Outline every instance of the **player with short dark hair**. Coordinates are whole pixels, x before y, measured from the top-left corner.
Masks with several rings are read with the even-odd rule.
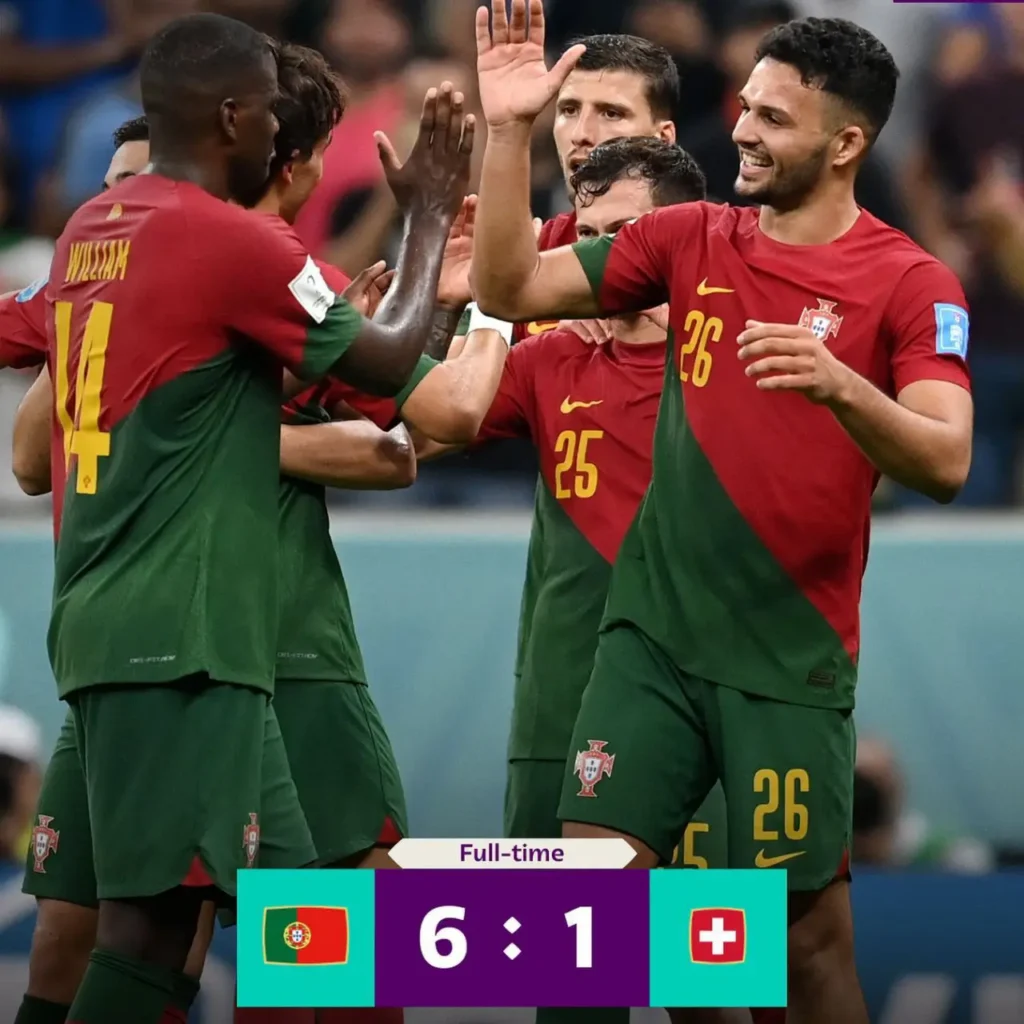
[[[98,945],[68,1016],[81,1024],[110,1021],[127,1005],[139,1024],[158,1021],[181,974],[204,898],[231,898],[237,869],[256,863],[262,832],[289,846],[295,867],[316,859],[269,700],[276,661],[279,425],[280,381],[275,360],[305,380],[331,373],[389,392],[401,388],[427,340],[444,242],[465,190],[473,129],[450,85],[429,93],[410,161],[388,168],[416,245],[404,247],[390,298],[371,323],[329,288],[310,257],[260,218],[225,201],[248,202],[263,192],[273,151],[278,83],[275,50],[264,36],[230,19],[200,14],[175,21],[153,39],[141,64],[141,88],[151,134],[151,169],[89,202],[73,216],[57,247],[48,292],[53,311],[50,358],[59,413],[64,379],[74,412],[66,426],[69,477],[57,550],[50,651],[60,693],[72,706],[86,775],[99,907]]]
[[[616,561],[595,662],[569,750],[584,753],[592,740],[617,759],[598,799],[582,800],[570,760],[559,810],[567,837],[625,836],[636,852],[633,867],[651,867],[670,858],[673,841],[717,778],[725,787],[731,867],[786,867],[790,892],[789,1009],[794,1019],[865,1024],[867,1017],[855,967],[848,866],[853,784],[853,707],[859,649],[859,596],[866,557],[872,493],[881,472],[943,503],[956,496],[970,465],[972,407],[967,370],[968,316],[956,276],[904,236],[857,207],[853,190],[858,168],[883,126],[897,71],[869,32],[840,19],[807,19],[778,30],[740,93],[742,111],[732,135],[741,155],[738,188],[765,196],[761,208],[693,203],[656,210],[610,237],[538,254],[525,203],[531,125],[580,54],[572,51],[549,72],[543,56],[543,10],[540,0],[513,0],[510,19],[495,5],[492,36],[486,16],[477,19],[481,102],[489,123],[472,269],[478,302],[493,317],[618,315],[668,300],[674,344],[655,433],[651,487]]]
[[[127,144],[135,142],[149,142],[149,124],[147,116],[143,115],[124,122],[115,130],[112,137],[116,150]]]

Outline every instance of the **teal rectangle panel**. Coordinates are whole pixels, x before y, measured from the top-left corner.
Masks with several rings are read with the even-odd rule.
[[[787,896],[786,871],[779,870],[650,871],[650,1005],[654,1007],[779,1007],[787,1005]]]
[[[374,1003],[375,969],[375,872],[368,870],[283,870],[255,869],[238,871],[237,956],[237,998],[239,1007],[372,1007]],[[348,909],[348,958],[344,964],[290,964],[264,962],[264,913],[268,908],[341,907]]]

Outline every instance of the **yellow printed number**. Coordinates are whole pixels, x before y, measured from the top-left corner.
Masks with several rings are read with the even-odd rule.
[[[555,494],[560,501],[574,496],[580,498],[591,498],[597,490],[599,476],[597,466],[588,460],[587,451],[589,443],[603,438],[603,430],[564,430],[558,435],[555,445],[555,454],[563,456],[555,469]],[[565,479],[567,474],[572,474],[568,485]]]
[[[716,343],[720,341],[724,328],[723,321],[717,317],[707,317],[699,310],[690,310],[685,318],[684,327],[689,336],[683,343],[680,350],[679,375],[683,382],[689,381],[696,387],[703,387],[708,383],[713,361],[712,353],[708,349],[709,342]]]
[[[695,838],[697,834],[706,834],[710,832],[710,824],[703,822],[692,822],[685,830],[682,843],[676,846],[673,852],[672,864],[678,863],[681,855],[682,865],[686,867],[701,869],[708,869],[709,865],[706,858],[697,854],[695,850]]]
[[[803,769],[792,769],[786,772],[782,786],[783,829],[786,838],[792,841],[799,841],[806,837],[809,825],[809,815],[807,807],[798,801],[797,794],[810,792],[809,773]],[[770,769],[760,769],[754,775],[753,788],[756,793],[765,793],[765,800],[754,809],[754,840],[761,842],[770,842],[780,839],[778,830],[765,827],[765,819],[770,815],[774,816],[780,808],[780,781],[778,772]]]
[[[96,494],[99,459],[110,455],[110,434],[100,430],[101,399],[107,352],[113,314],[113,305],[106,302],[94,302],[86,321],[77,368],[73,413],[68,410],[69,388],[69,360],[73,312],[71,303],[58,301],[55,306],[56,357],[54,375],[56,413],[63,433],[65,466],[69,464],[71,454],[78,456],[76,490],[80,494]]]

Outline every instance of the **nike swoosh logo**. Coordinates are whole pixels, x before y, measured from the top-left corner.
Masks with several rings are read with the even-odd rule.
[[[735,289],[720,287],[709,287],[707,284],[707,277],[697,285],[697,294],[700,296],[705,296],[713,294],[724,294],[733,293]]]
[[[538,335],[554,329],[558,326],[559,321],[546,321],[536,322],[530,322],[527,326],[527,333],[532,336]]]
[[[571,402],[568,396],[561,403],[560,411],[564,414],[568,414],[577,409],[590,408],[602,404],[603,400],[592,401],[588,402],[584,401]]]
[[[805,851],[799,851],[772,857],[766,856],[765,852],[762,848],[758,852],[755,858],[755,866],[759,868],[770,868],[803,855],[807,852]]]

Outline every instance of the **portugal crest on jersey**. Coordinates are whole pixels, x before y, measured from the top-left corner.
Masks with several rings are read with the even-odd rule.
[[[844,318],[835,314],[833,310],[837,303],[817,298],[819,309],[804,308],[799,321],[799,326],[809,328],[820,341],[825,342],[831,337],[836,336]]]
[[[611,776],[615,757],[603,751],[608,741],[594,740],[589,740],[589,749],[577,753],[574,765],[574,773],[581,782],[581,789],[576,795],[583,797],[596,797],[595,787],[602,777]]]
[[[249,814],[250,822],[243,828],[243,845],[246,855],[246,867],[250,869],[254,866],[260,843],[260,828],[258,824],[258,816],[255,812]]]
[[[33,828],[31,837],[34,860],[34,871],[38,873],[45,873],[45,862],[49,855],[57,852],[59,839],[59,832],[49,827],[53,817],[44,815],[38,815],[38,824]]]

